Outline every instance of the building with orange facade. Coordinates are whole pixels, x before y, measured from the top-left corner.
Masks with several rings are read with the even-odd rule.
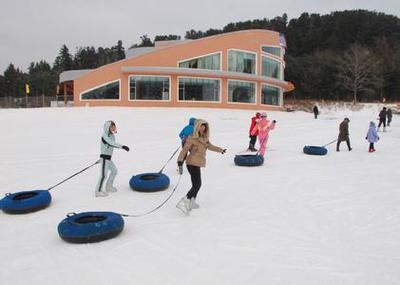
[[[286,45],[283,35],[273,31],[263,30],[247,30],[222,34],[194,40],[170,41],[156,42],[154,47],[134,48],[127,51],[125,59],[90,70],[76,70],[63,72],[60,76],[60,83],[73,82],[74,106],[121,106],[144,107],[201,107],[247,109],[278,109],[282,107],[283,101],[283,93],[291,90],[291,84],[284,80],[284,74],[285,64],[284,57]]]

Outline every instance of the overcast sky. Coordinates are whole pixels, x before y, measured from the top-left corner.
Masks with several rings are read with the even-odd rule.
[[[158,34],[177,34],[184,37],[186,31],[191,29],[200,30],[205,30],[209,28],[220,28],[231,22],[266,18],[271,19],[284,13],[288,14],[289,19],[298,17],[303,12],[326,14],[337,10],[362,9],[373,10],[399,16],[400,12],[399,0],[295,0],[181,0],[79,0],[0,0],[0,75],[11,62],[26,72],[31,61],[39,61],[43,59],[52,64],[62,45],[66,44],[72,55],[78,46],[110,47],[116,44],[117,40],[122,40],[125,48],[140,42],[140,35],[147,34],[151,38]]]

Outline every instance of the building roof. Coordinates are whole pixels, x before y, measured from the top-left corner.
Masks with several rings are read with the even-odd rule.
[[[92,71],[92,69],[83,69],[79,70],[70,70],[62,72],[59,76],[59,82],[62,83],[68,81],[72,81]]]

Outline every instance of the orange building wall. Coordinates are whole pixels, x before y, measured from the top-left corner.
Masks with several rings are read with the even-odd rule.
[[[84,106],[89,104],[91,106],[141,106],[146,107],[153,106],[158,107],[162,106],[179,107],[206,107],[225,108],[248,109],[275,109],[280,108],[280,106],[260,105],[261,83],[257,82],[256,86],[257,104],[241,103],[227,103],[228,96],[227,83],[227,79],[222,77],[221,84],[221,103],[193,102],[177,102],[178,95],[177,76],[185,76],[185,69],[178,75],[171,75],[170,90],[170,101],[162,101],[158,102],[150,101],[128,101],[129,93],[128,76],[136,74],[134,73],[122,73],[121,67],[134,66],[177,67],[177,62],[183,60],[221,51],[222,53],[222,70],[227,72],[228,64],[228,49],[240,49],[257,53],[256,75],[260,75],[262,63],[261,58],[261,45],[272,45],[279,46],[279,34],[275,32],[263,30],[252,30],[225,34],[204,38],[166,47],[160,48],[156,51],[136,57],[125,59],[118,62],[106,65],[90,72],[74,81],[74,106]],[[121,79],[120,100],[86,100],[80,101],[80,93],[94,87],[117,79]],[[141,72],[136,75],[168,75],[168,74],[145,72]],[[275,84],[270,84],[284,89],[286,89],[288,84],[284,83],[279,85]],[[213,76],[207,75],[206,78],[221,78],[218,76]],[[240,79],[240,73],[237,78],[231,79]]]

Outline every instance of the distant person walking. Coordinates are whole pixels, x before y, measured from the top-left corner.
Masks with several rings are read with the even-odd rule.
[[[389,127],[392,120],[392,110],[389,108],[388,107],[387,114],[387,126]]]
[[[318,105],[314,105],[313,109],[314,117],[316,120],[319,114],[319,110],[317,106]]]
[[[380,128],[383,123],[383,130],[385,133],[386,129],[386,120],[387,114],[386,107],[382,107],[384,108],[380,111],[379,116],[379,120],[378,131],[380,131]]]
[[[346,118],[340,123],[339,128],[339,132],[336,150],[338,152],[340,151],[339,146],[340,148],[340,144],[342,141],[346,141],[348,148],[349,151],[353,150],[352,149],[350,144],[349,133],[349,124],[350,120],[347,118]]]
[[[380,139],[377,133],[376,126],[374,122],[372,121],[371,120],[369,128],[367,132],[366,139],[369,143],[369,152],[373,152],[375,151],[374,144],[375,143]]]

